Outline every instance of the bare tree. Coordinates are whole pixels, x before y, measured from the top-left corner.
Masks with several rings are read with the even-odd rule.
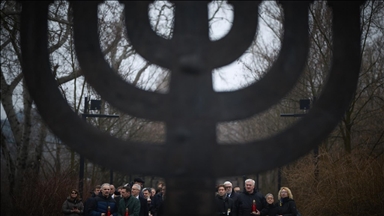
[[[349,108],[346,112],[338,126],[324,143],[322,151],[327,151],[337,158],[341,155],[348,155],[356,149],[374,156],[380,163],[382,159],[384,144],[383,109],[384,105],[383,94],[384,87],[383,76],[383,25],[383,3],[376,1],[367,1],[361,9],[361,26],[363,33],[361,38],[362,50],[361,57],[362,63],[360,77],[357,90]],[[315,1],[309,9],[309,24],[310,50],[309,55],[304,73],[293,90],[278,104],[267,111],[249,119],[219,125],[220,137],[220,142],[243,142],[260,139],[279,132],[295,122],[298,118],[280,118],[281,113],[301,112],[299,108],[299,99],[308,98],[314,99],[319,96],[328,76],[333,50],[331,25],[332,27],[332,11],[325,1]],[[259,37],[253,43],[246,58],[240,60],[245,71],[249,73],[246,78],[248,83],[257,82],[273,63],[277,56],[283,34],[282,27],[282,9],[273,2],[268,2],[266,8],[260,10],[260,23],[265,22],[271,33],[270,44],[265,44]],[[295,172],[290,175],[286,175],[287,178],[295,178],[306,170],[294,170],[298,168],[293,165],[287,172]],[[311,174],[317,168],[313,164]],[[289,183],[293,184],[294,179],[290,179]],[[309,155],[305,163],[309,158],[314,159]],[[267,174],[262,178],[268,178]],[[322,163],[321,156],[319,163]]]

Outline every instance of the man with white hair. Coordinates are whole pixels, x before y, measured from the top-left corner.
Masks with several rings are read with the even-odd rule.
[[[246,180],[245,181],[245,190],[243,193],[239,193],[238,198],[237,196],[236,208],[238,211],[238,216],[240,216],[261,215],[261,211],[268,206],[267,205],[265,198],[260,192],[256,191],[255,186],[255,181],[252,179],[248,179]]]
[[[109,211],[110,215],[110,216],[117,215],[117,208],[116,201],[111,197],[110,192],[110,185],[109,183],[105,183],[101,185],[101,193],[95,197],[90,205],[90,215],[93,216],[97,216],[101,215],[102,216],[106,216]]]
[[[232,183],[230,181],[226,181],[222,184],[226,187],[225,188],[227,196],[228,197],[234,200],[235,201],[236,201],[237,195],[238,194],[234,192]]]
[[[148,216],[149,211],[147,201],[148,200],[144,198],[139,195],[141,191],[141,185],[139,184],[133,184],[131,191],[133,197],[139,200],[140,202],[140,209],[139,216]]]

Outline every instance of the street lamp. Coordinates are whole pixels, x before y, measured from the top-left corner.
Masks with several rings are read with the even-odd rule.
[[[117,115],[93,114],[89,114],[88,111],[91,110],[100,110],[101,108],[101,100],[90,100],[91,104],[90,109],[89,106],[89,102],[88,97],[85,97],[84,106],[84,113],[82,114],[82,118],[85,122],[87,117],[94,117],[113,118],[119,118],[119,116]],[[84,184],[83,186],[84,180],[84,157],[81,153],[80,155],[79,176],[79,192],[82,198],[83,196],[83,190]],[[113,172],[111,168],[110,173],[110,183],[112,183],[113,179]]]
[[[311,99],[300,99],[299,102],[300,106],[300,110],[304,110],[304,113],[283,113],[279,115],[282,117],[300,117],[305,116],[307,112],[310,108],[311,104]],[[315,166],[315,178],[317,179],[319,171],[318,168],[318,154],[319,150],[317,146],[314,150],[314,154],[315,162],[314,160]],[[279,166],[278,171],[278,190],[280,190],[281,186],[281,169]],[[316,98],[317,97],[313,97],[312,102],[313,103],[315,102]]]

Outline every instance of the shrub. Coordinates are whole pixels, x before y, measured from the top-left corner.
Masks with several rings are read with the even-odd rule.
[[[360,148],[354,150],[349,154],[343,155],[339,153],[329,153],[324,150],[320,150],[318,166],[319,172],[318,177],[315,176],[315,167],[313,155],[309,155],[299,160],[295,163],[283,169],[283,174],[287,181],[287,185],[292,191],[298,208],[303,215],[325,216],[334,215],[368,215],[372,216],[384,215],[384,157],[371,155],[369,150]]]

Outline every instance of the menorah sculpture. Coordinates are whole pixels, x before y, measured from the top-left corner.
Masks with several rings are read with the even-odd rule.
[[[333,57],[328,80],[317,102],[307,115],[281,133],[265,139],[238,145],[217,145],[216,126],[218,122],[238,120],[250,117],[267,109],[279,101],[295,84],[304,68],[309,48],[308,29],[308,8],[311,2],[280,2],[284,10],[284,37],[279,57],[266,75],[260,81],[240,90],[229,92],[213,92],[211,70],[229,64],[241,56],[250,45],[256,34],[259,1],[233,2],[234,16],[232,28],[225,37],[217,41],[210,41],[208,35],[208,15],[207,2],[175,2],[175,14],[174,33],[172,39],[165,39],[158,36],[151,29],[148,16],[148,2],[124,2],[127,36],[137,53],[152,63],[169,69],[171,73],[170,93],[162,94],[141,90],[121,79],[108,65],[103,58],[99,43],[97,20],[97,1],[73,1],[74,33],[76,51],[81,68],[87,80],[99,94],[113,106],[130,115],[151,120],[166,122],[166,141],[164,145],[124,141],[110,136],[87,124],[73,112],[59,91],[51,71],[47,48],[47,2],[22,2],[21,44],[23,72],[31,95],[42,117],[56,136],[73,149],[98,164],[124,172],[164,176],[167,183],[166,216],[191,215],[214,215],[214,206],[212,190],[218,177],[260,172],[287,164],[312,150],[334,129],[347,108],[356,88],[360,67],[360,5],[364,2],[330,2],[333,12]],[[102,159],[114,155],[114,160]],[[140,166],[128,165],[140,161]],[[231,157],[231,155],[242,155],[242,157]]]

